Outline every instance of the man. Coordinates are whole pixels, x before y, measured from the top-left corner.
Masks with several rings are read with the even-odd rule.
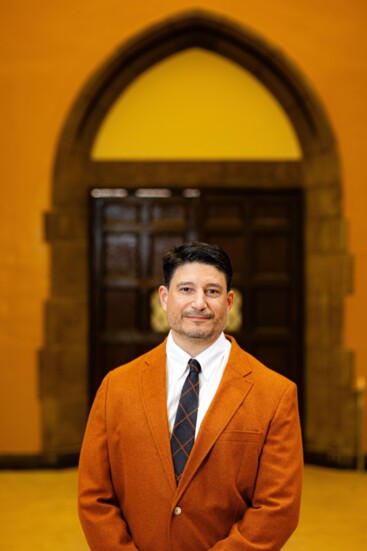
[[[303,468],[302,447],[295,384],[267,368],[240,348],[233,338],[224,335],[227,315],[235,299],[231,285],[232,270],[228,255],[217,246],[194,242],[184,244],[167,253],[163,260],[164,285],[159,288],[160,299],[171,329],[167,339],[155,349],[126,365],[111,371],[102,382],[91,411],[81,452],[79,472],[79,516],[92,551],[138,550],[143,551],[225,551],[280,550],[298,524]]]

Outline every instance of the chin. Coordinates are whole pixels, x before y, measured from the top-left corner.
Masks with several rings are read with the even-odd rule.
[[[182,333],[184,335],[189,338],[197,340],[207,340],[213,337],[213,331],[207,331],[194,330],[190,331],[186,331]]]

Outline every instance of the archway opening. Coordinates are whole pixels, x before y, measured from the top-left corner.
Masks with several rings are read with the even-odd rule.
[[[188,48],[157,63],[140,75],[114,102],[101,124],[92,147],[91,156],[93,161],[195,160],[288,161],[299,161],[303,154],[293,126],[281,105],[270,91],[251,73],[227,58],[200,48]]]

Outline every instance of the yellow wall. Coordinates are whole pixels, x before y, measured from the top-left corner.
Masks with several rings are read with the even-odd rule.
[[[42,215],[49,207],[52,166],[60,130],[71,105],[87,79],[121,43],[150,24],[184,9],[202,7],[227,16],[249,27],[282,51],[296,64],[318,94],[328,113],[339,143],[344,177],[345,214],[349,224],[349,243],[355,262],[355,290],[346,303],[345,342],[356,354],[357,374],[367,376],[367,341],[365,334],[367,303],[367,239],[366,194],[367,166],[365,160],[367,137],[367,103],[364,98],[367,81],[367,44],[365,28],[367,5],[364,0],[310,0],[306,2],[259,0],[249,3],[242,0],[204,0],[194,3],[187,0],[136,0],[132,2],[117,0],[57,0],[53,1],[3,0],[0,6],[0,19],[2,24],[0,58],[1,159],[0,248],[0,453],[37,453],[41,448],[41,427],[37,383],[37,354],[43,339],[43,305],[48,293],[48,250],[42,235]]]

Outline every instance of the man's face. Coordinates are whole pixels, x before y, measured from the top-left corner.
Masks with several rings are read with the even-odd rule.
[[[228,313],[233,303],[233,292],[227,290],[225,274],[213,266],[206,264],[195,262],[185,264],[177,268],[173,275],[169,288],[161,285],[159,292],[162,306],[166,313],[168,324],[172,331],[175,342],[185,349],[185,344],[189,343],[197,345],[203,345],[203,349],[208,346],[216,340],[225,327]]]

